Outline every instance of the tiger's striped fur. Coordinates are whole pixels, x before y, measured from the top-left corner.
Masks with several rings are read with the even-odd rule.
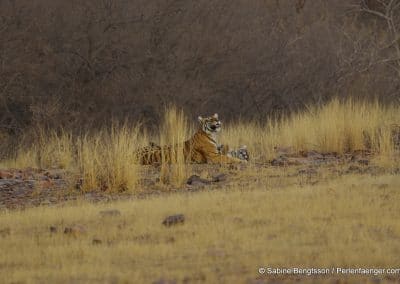
[[[218,118],[218,114],[214,114],[213,116],[203,118],[199,116],[200,127],[199,128],[192,138],[178,145],[159,146],[154,144],[143,148],[138,151],[139,162],[144,165],[151,165],[165,163],[169,163],[176,161],[177,153],[183,150],[183,155],[186,162],[203,163],[239,163],[244,161],[234,157],[231,157],[221,152],[218,147],[217,138],[217,134],[221,129],[221,123]]]

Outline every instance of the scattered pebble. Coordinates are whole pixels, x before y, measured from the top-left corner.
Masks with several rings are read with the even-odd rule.
[[[226,181],[227,177],[227,175],[222,173],[214,176],[213,176],[212,180],[213,182],[217,182]]]
[[[174,280],[170,280],[161,278],[162,279],[155,280],[157,281],[152,282],[152,284],[174,284],[178,283]]]
[[[51,233],[57,233],[58,230],[56,226],[50,226],[49,229]]]
[[[200,176],[196,175],[192,175],[192,177],[191,175],[187,181],[187,184],[190,185],[198,185],[209,184],[212,182],[206,179],[200,178]]]
[[[182,214],[177,214],[175,215],[167,216],[162,223],[164,225],[168,227],[174,225],[179,224],[183,224],[185,221],[185,216]]]
[[[8,227],[0,229],[0,236],[3,237],[9,236],[11,233],[11,229]]]
[[[361,165],[369,165],[369,160],[365,159],[361,159],[357,161],[359,162],[358,163]]]
[[[92,240],[92,244],[94,245],[98,245],[102,244],[102,240],[95,238]]]

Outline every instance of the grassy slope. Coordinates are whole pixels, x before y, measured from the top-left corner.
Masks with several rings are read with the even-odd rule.
[[[166,279],[202,281],[213,283],[229,283],[242,282],[259,277],[257,270],[259,266],[308,266],[392,267],[399,263],[400,226],[397,219],[400,207],[398,200],[399,175],[352,175],[323,178],[314,186],[283,177],[278,181],[265,178],[268,174],[257,169],[252,162],[263,163],[274,156],[274,146],[287,146],[297,150],[335,151],[341,153],[368,147],[377,154],[375,162],[387,168],[398,167],[398,155],[390,138],[393,124],[400,124],[399,107],[385,108],[376,104],[333,101],[322,108],[311,108],[306,112],[280,121],[268,122],[264,125],[240,122],[224,128],[220,142],[232,145],[247,144],[254,160],[247,166],[248,170],[236,173],[243,180],[249,179],[246,186],[234,183],[219,191],[190,194],[186,193],[140,200],[120,202],[107,205],[83,203],[56,208],[34,208],[23,211],[0,212],[0,275],[8,281],[46,282],[113,282],[147,283],[161,278]],[[30,148],[22,148],[14,161],[3,161],[3,166],[62,167],[85,178],[85,190],[95,190],[105,185],[111,190],[136,190],[140,184],[141,167],[136,165],[132,154],[139,145],[147,145],[149,141],[172,143],[183,140],[189,127],[178,110],[169,110],[159,138],[140,134],[138,127],[120,127],[89,136],[76,138],[67,133],[57,134],[42,133],[39,140]],[[173,170],[161,166],[161,180],[178,186],[191,171],[191,167],[179,159]],[[50,234],[48,227],[55,224],[60,229],[75,223],[84,224],[88,229],[88,233],[77,238],[66,236],[61,232]],[[184,213],[187,218],[186,225],[165,229],[160,223],[167,214]],[[105,207],[118,208],[122,213],[121,217],[101,218],[98,212]],[[92,245],[92,238],[100,238],[104,243],[96,246]],[[1,231],[6,228],[12,229],[10,235]],[[276,171],[288,171],[280,168]]]
[[[18,211],[0,213],[0,229],[11,228],[11,233],[0,238],[0,275],[9,282],[23,281],[32,282],[83,283],[99,281],[121,283],[150,283],[160,278],[181,281],[188,279],[213,283],[239,283],[258,278],[271,278],[271,276],[260,276],[257,271],[259,266],[284,267],[392,267],[399,263],[400,224],[397,217],[400,213],[399,196],[400,177],[391,175],[375,177],[371,176],[352,175],[326,181],[316,186],[286,185],[284,180],[279,183],[247,188],[235,186],[214,192],[182,193],[161,197],[96,205],[84,203],[54,208],[44,207]],[[184,213],[187,219],[186,224],[168,228],[162,227],[161,222],[167,214]],[[72,224],[84,224],[89,232],[76,238],[64,235],[61,229]],[[101,217],[99,211],[106,208],[114,208],[121,211],[121,216]],[[53,234],[48,232],[51,225],[57,226],[60,232]],[[92,245],[92,238],[100,238],[103,243],[99,245]]]

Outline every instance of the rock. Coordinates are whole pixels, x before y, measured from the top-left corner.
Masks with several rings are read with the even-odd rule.
[[[359,161],[358,159],[358,164],[363,165],[369,165],[369,160],[365,159],[360,159]]]
[[[14,179],[1,179],[0,182],[0,188],[3,188],[15,186],[23,183],[23,181]]]
[[[58,230],[56,226],[50,226],[49,229],[51,233],[57,233]]]
[[[288,161],[287,157],[286,157],[282,155],[278,157],[279,158],[274,159],[270,162],[272,166],[284,166],[288,165]]]
[[[11,233],[11,229],[9,227],[5,227],[7,228],[0,229],[0,236],[3,237],[9,236]]]
[[[292,157],[288,157],[286,156],[282,155],[270,161],[270,162],[272,166],[298,166],[306,163],[307,159],[301,158]]]
[[[162,223],[164,225],[168,227],[174,225],[179,224],[183,224],[185,221],[185,216],[182,214],[177,214],[175,215],[167,216]]]
[[[120,216],[121,214],[121,212],[119,210],[115,209],[110,209],[108,210],[103,210],[98,213],[103,217],[110,216]]]
[[[64,230],[64,234],[70,235],[76,237],[87,233],[87,230],[85,226],[76,224],[70,227],[66,227]]]
[[[203,273],[200,272],[193,275],[184,277],[182,280],[182,284],[197,283],[205,283],[206,277]]]
[[[196,175],[192,175],[192,177],[191,175],[187,181],[187,184],[192,185],[200,185],[208,184],[212,183],[208,180],[201,178],[199,177],[201,176]]]
[[[346,172],[346,173],[350,173],[354,172],[361,173],[361,171],[360,167],[354,165],[350,165],[347,171]]]
[[[169,280],[161,278],[162,279],[155,280],[157,281],[152,282],[152,284],[174,284],[178,283],[174,280]]]
[[[222,173],[214,176],[213,176],[212,180],[213,182],[217,182],[226,181],[227,177],[227,175]]]
[[[92,240],[92,244],[94,245],[98,245],[102,244],[102,240],[95,238]]]
[[[302,157],[305,158],[319,159],[323,159],[323,155],[320,153],[314,150],[310,150],[308,151],[304,150],[300,150],[298,154]]]
[[[0,170],[0,179],[12,179],[13,177],[13,176],[12,172],[8,171]]]

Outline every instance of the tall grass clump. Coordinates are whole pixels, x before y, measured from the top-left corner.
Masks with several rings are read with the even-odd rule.
[[[31,140],[33,141],[31,145],[27,147],[27,146],[23,144],[19,145],[14,157],[2,163],[6,166],[13,168],[24,168],[28,167],[41,168],[58,168],[70,170],[74,167],[74,148],[73,137],[71,133],[62,129],[58,131],[50,130],[46,130],[43,128],[38,128],[34,136]]]
[[[138,126],[132,127],[125,126],[113,126],[108,130],[101,131],[91,136],[85,136],[77,140],[77,154],[78,168],[82,178],[82,190],[89,191],[98,189],[112,191],[123,191],[135,189],[139,179],[139,166],[137,162],[136,151],[139,144],[139,139],[140,132]]]
[[[325,105],[321,106],[309,106],[305,111],[297,113],[278,119],[271,119],[265,123],[245,122],[233,123],[223,129],[222,142],[234,145],[246,144],[256,161],[274,157],[276,148],[283,148],[290,149],[294,152],[315,150],[321,152],[335,152],[341,154],[351,152],[355,150],[368,150],[376,154],[387,157],[395,155],[396,142],[394,130],[400,123],[400,106],[385,106],[377,102],[361,102],[352,100],[342,101],[334,99]]]
[[[50,168],[52,167],[65,169],[69,170],[73,169],[74,165],[74,150],[73,135],[69,132],[64,130],[58,131],[51,131],[47,134],[43,129],[37,132],[41,133],[39,135],[37,150],[37,155],[38,163],[40,168]]]
[[[39,129],[30,146],[26,147],[21,146],[14,158],[2,163],[2,166],[13,168],[23,168],[30,167],[46,169],[57,168],[67,170],[80,178],[80,186],[83,191],[105,190],[112,191],[116,191],[135,190],[137,184],[139,179],[139,166],[137,162],[136,152],[140,145],[146,144],[147,136],[140,131],[139,125],[129,127],[125,124],[121,126],[115,124],[109,128],[81,136],[73,136],[70,132],[64,131],[47,131],[43,129]]]
[[[184,156],[184,143],[190,136],[191,132],[191,128],[189,125],[188,120],[182,109],[179,109],[174,106],[170,106],[165,109],[164,117],[159,136],[160,145],[171,145],[171,148],[164,148],[162,152],[162,158],[160,180],[164,183],[170,183],[177,186],[181,185],[187,177],[189,172],[189,166]]]
[[[363,102],[351,100],[344,101],[334,99],[324,106],[309,106],[306,110],[277,119],[272,118],[264,122],[248,122],[240,121],[224,125],[218,142],[236,148],[240,145],[248,145],[251,161],[262,162],[274,158],[281,148],[295,153],[301,151],[335,152],[341,154],[359,150],[366,150],[374,153],[378,162],[386,167],[396,166],[399,160],[400,136],[400,106],[385,106],[377,102]],[[73,136],[69,131],[50,131],[39,129],[30,146],[21,146],[13,159],[1,163],[2,167],[22,168],[26,167],[49,168],[62,168],[75,173],[82,177],[82,190],[87,191],[100,189],[115,191],[129,190],[137,188],[141,168],[136,157],[137,149],[148,144],[147,132],[136,125],[131,126],[114,124],[112,127],[80,136]],[[159,130],[151,141],[157,141],[160,146],[171,145],[163,149],[160,179],[163,183],[169,183],[177,186],[181,185],[190,173],[190,165],[184,156],[184,141],[193,136],[194,129],[181,109],[170,105],[165,111]]]

